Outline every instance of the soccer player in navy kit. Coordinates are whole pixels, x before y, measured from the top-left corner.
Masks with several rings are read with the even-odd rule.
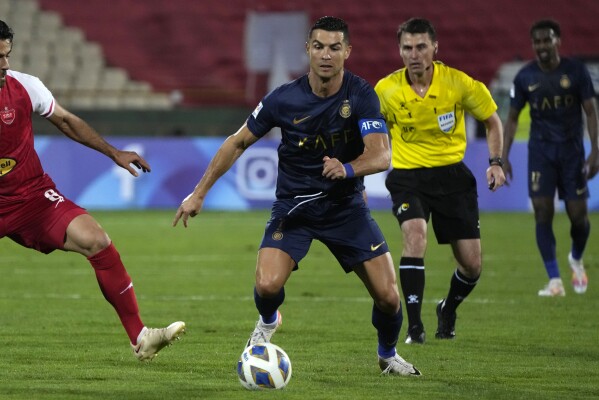
[[[322,17],[310,29],[306,49],[311,64],[308,74],[275,89],[264,98],[237,132],[227,138],[210,163],[202,178],[193,191],[182,203],[175,216],[173,226],[181,219],[186,227],[189,217],[197,215],[210,188],[233,164],[246,149],[275,127],[281,127],[282,139],[278,149],[279,161],[276,198],[258,253],[254,297],[260,317],[247,344],[269,342],[281,320],[279,309],[285,298],[284,284],[307,252],[313,239],[323,242],[335,256],[346,272],[356,272],[373,298],[372,322],[378,333],[378,349],[379,365],[384,374],[420,375],[419,371],[397,354],[395,348],[403,318],[393,263],[384,237],[365,204],[363,176],[383,171],[389,167],[390,157],[386,125],[380,113],[379,101],[373,89],[366,81],[344,69],[344,63],[351,51],[348,28],[345,22],[335,17]]]
[[[13,32],[5,22],[0,19],[0,238],[7,237],[24,246],[47,254],[57,249],[75,252],[85,256],[94,269],[102,293],[107,301],[114,307],[129,338],[135,357],[142,361],[153,359],[160,350],[179,337],[185,331],[185,322],[177,321],[165,328],[155,329],[146,327],[141,320],[132,281],[121,260],[119,253],[106,233],[90,214],[61,194],[50,177],[45,173],[35,150],[31,116],[34,112],[44,117],[68,137],[105,155],[135,176],[139,174],[130,164],[147,173],[151,169],[144,159],[134,152],[118,150],[105,141],[98,133],[85,122],[56,103],[51,93],[38,78],[19,72],[10,70],[8,61],[13,45]]]
[[[570,233],[572,241],[568,259],[572,273],[572,282],[575,293],[586,293],[588,280],[582,261],[583,254],[590,232],[587,204],[588,193],[587,180],[595,176],[599,168],[598,130],[594,88],[588,71],[583,63],[577,60],[560,56],[561,34],[559,23],[551,20],[542,20],[533,24],[530,31],[533,49],[537,59],[526,64],[516,75],[511,93],[511,106],[505,127],[504,168],[507,178],[512,179],[512,167],[508,157],[518,123],[518,116],[527,101],[530,105],[531,126],[528,147],[528,187],[534,210],[536,226],[536,241],[549,278],[549,283],[538,292],[538,296],[564,296],[565,292],[561,278],[556,255],[556,241],[552,226],[554,214],[554,199],[556,188],[560,199],[565,202],[565,206],[571,225]],[[583,143],[583,123],[581,108],[585,112],[591,147],[586,161]]]

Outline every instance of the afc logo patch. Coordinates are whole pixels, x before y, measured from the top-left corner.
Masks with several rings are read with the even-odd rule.
[[[6,108],[0,112],[0,119],[7,125],[9,125],[13,123],[15,119],[16,115],[16,113],[14,109],[8,109],[8,107],[4,107]]]

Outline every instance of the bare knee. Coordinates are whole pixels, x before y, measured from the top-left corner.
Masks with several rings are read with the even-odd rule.
[[[393,315],[399,311],[400,307],[400,302],[399,293],[397,289],[393,290],[391,288],[383,293],[379,293],[375,299],[375,302],[377,306],[383,313]]]
[[[257,292],[260,297],[266,298],[270,298],[274,297],[278,295],[282,287],[277,281],[272,279],[266,278],[257,278],[255,287]]]
[[[68,251],[75,251],[87,257],[93,256],[109,246],[111,242],[110,238],[100,225],[88,214],[84,214],[77,217],[71,222],[67,228],[64,249]]]
[[[480,257],[473,257],[464,261],[458,265],[458,270],[465,276],[472,279],[477,279],[481,275],[482,271],[482,262]]]

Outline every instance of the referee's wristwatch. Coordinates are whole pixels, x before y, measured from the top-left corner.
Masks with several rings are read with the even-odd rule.
[[[499,165],[497,166],[503,167],[504,163],[501,157],[491,157],[493,158],[489,158],[489,164],[490,166],[495,165]]]

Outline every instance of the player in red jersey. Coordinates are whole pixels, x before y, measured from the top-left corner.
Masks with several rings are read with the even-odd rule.
[[[101,290],[105,298],[115,309],[129,337],[135,356],[141,360],[150,360],[163,348],[179,337],[185,331],[185,324],[179,321],[160,329],[147,328],[141,321],[131,278],[126,271],[118,253],[107,234],[91,215],[61,194],[50,177],[44,171],[34,147],[31,115],[35,112],[46,118],[68,137],[105,155],[135,176],[139,174],[130,164],[145,172],[149,172],[150,168],[146,161],[135,152],[118,150],[108,143],[87,123],[56,103],[51,93],[37,77],[10,70],[8,60],[13,44],[13,32],[5,22],[0,20],[0,239],[5,236],[22,245],[47,254],[57,249],[76,252],[86,257],[94,269]]]

